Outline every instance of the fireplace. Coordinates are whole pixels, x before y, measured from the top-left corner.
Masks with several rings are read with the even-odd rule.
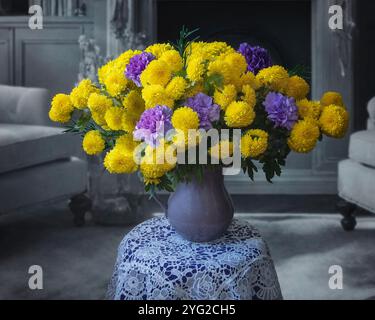
[[[224,1],[164,0],[156,1],[157,23],[157,29],[156,36],[158,41],[165,42],[176,39],[178,35],[177,31],[184,25],[191,29],[200,28],[199,33],[202,40],[221,40],[229,43],[236,48],[242,41],[263,46],[269,50],[275,63],[290,67],[300,64],[310,69],[311,65],[311,1],[232,1],[228,0]]]
[[[349,111],[353,113],[353,43],[347,35],[330,30],[328,26],[330,4],[335,1],[318,0],[190,0],[141,0],[139,4],[140,29],[145,31],[149,44],[156,41],[165,42],[178,38],[178,31],[184,25],[191,29],[199,27],[199,34],[202,40],[224,40],[236,48],[242,41],[260,45],[269,49],[275,64],[281,64],[289,68],[296,65],[305,65],[311,72],[311,99],[319,99],[324,91],[337,91],[342,92]],[[335,143],[330,139],[324,139],[312,154],[304,155],[292,153],[288,159],[288,165],[282,176],[271,185],[260,176],[256,177],[257,184],[250,184],[247,177],[237,176],[227,179],[227,185],[231,193],[240,194],[256,193],[261,194],[335,194],[337,190],[337,162],[347,156],[348,140],[343,140]],[[351,0],[343,0],[345,4],[345,14],[348,18],[346,22],[351,21],[351,12],[357,1]],[[342,56],[346,57],[346,72],[344,77],[339,63]]]

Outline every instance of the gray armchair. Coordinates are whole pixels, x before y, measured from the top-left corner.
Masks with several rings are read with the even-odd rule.
[[[84,214],[89,209],[90,201],[84,194],[87,188],[87,163],[77,157],[81,155],[80,140],[78,136],[62,134],[63,128],[54,127],[48,117],[49,99],[49,92],[44,89],[4,86],[0,84],[0,215],[13,212],[37,204],[71,198],[70,206],[74,214],[76,224],[81,226],[84,222]]]
[[[346,231],[350,231],[354,229],[356,225],[356,221],[354,213],[357,206],[375,214],[375,97],[368,102],[368,110],[369,116],[367,126],[367,130],[357,132],[351,135],[349,146],[349,158],[340,162],[338,168],[338,190],[339,196],[344,200],[339,202],[338,209],[344,217],[341,222],[342,226]]]

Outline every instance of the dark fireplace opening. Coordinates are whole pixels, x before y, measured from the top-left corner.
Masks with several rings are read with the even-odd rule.
[[[217,40],[226,41],[237,49],[241,42],[247,42],[254,45],[260,45],[268,49],[272,56],[274,63],[281,64],[288,68],[298,65],[303,65],[311,71],[311,0],[287,1],[244,1],[203,1],[183,0],[179,1],[167,0],[159,0],[157,4],[157,40],[161,42],[174,41],[178,36],[178,32],[184,24],[188,29],[201,28],[198,32],[202,40]]]
[[[28,14],[29,4],[30,1],[26,0],[0,0],[0,16],[10,15],[14,16],[15,15],[26,15]]]

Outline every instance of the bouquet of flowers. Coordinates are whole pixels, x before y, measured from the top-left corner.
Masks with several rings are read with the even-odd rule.
[[[119,174],[138,172],[145,185],[146,190],[152,192],[159,188],[172,192],[177,182],[188,181],[194,175],[201,175],[204,167],[217,164],[228,165],[224,160],[230,158],[238,149],[240,156],[240,168],[253,179],[254,171],[258,170],[254,162],[259,161],[268,181],[280,173],[290,151],[305,153],[311,152],[324,135],[335,138],[344,137],[348,127],[349,117],[340,94],[335,92],[326,92],[319,102],[308,99],[309,85],[302,77],[278,65],[273,65],[269,53],[263,48],[243,43],[237,50],[223,42],[203,42],[196,39],[189,41],[192,33],[183,28],[179,40],[174,44],[156,43],[143,50],[129,50],[100,68],[98,72],[98,84],[84,78],[69,94],[58,94],[53,98],[49,115],[52,120],[67,124],[67,131],[81,133],[83,137],[83,148],[88,155],[97,155],[105,151],[104,166],[110,173]],[[237,141],[230,135],[210,143],[205,150],[209,162],[192,164],[186,161],[190,150],[200,148],[205,131],[224,130],[241,132]],[[194,136],[188,133],[194,130],[198,133]]]

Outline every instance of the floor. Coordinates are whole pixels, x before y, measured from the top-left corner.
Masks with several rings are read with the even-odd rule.
[[[0,217],[0,299],[101,299],[105,297],[106,287],[111,274],[116,255],[117,246],[130,227],[104,227],[96,225],[90,220],[85,228],[77,228],[72,225],[71,214],[67,211],[66,204],[60,204],[50,208],[41,208],[34,212],[26,214],[17,214]],[[374,275],[375,261],[374,247],[375,237],[375,219],[366,215],[358,219],[358,226],[353,233],[344,233],[339,223],[340,218],[333,210],[321,211],[327,213],[297,213],[298,206],[280,204],[291,213],[263,213],[271,210],[264,201],[262,213],[253,213],[239,214],[239,217],[247,220],[258,228],[268,243],[275,262],[284,299],[375,299],[375,279]],[[31,265],[41,265],[44,275],[43,290],[30,290],[28,286],[29,277],[28,270]],[[333,265],[340,265],[343,271],[343,290],[331,290],[328,285],[330,275],[327,270]],[[320,202],[323,207],[331,202],[325,200]],[[293,201],[296,205],[300,201],[306,205],[306,200]],[[323,210],[315,204],[317,210]]]

